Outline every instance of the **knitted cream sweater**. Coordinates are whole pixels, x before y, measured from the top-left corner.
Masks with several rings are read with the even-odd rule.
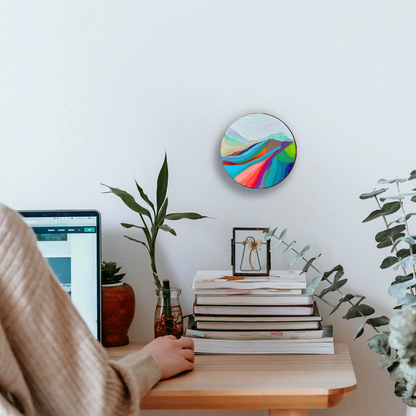
[[[122,415],[138,415],[140,398],[144,396],[160,378],[160,369],[152,356],[138,353],[132,354],[117,362],[109,361],[105,349],[94,339],[37,248],[36,238],[32,230],[27,227],[19,215],[10,209],[0,204],[0,415],[85,416]]]

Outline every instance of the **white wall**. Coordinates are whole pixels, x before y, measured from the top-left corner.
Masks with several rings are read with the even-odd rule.
[[[415,2],[409,1],[242,1],[55,1],[0,1],[0,200],[16,209],[65,208],[98,208],[104,217],[104,259],[120,262],[137,295],[137,311],[130,334],[133,340],[151,339],[155,298],[149,262],[144,249],[124,239],[120,223],[140,221],[114,196],[101,194],[100,181],[134,192],[133,175],[152,194],[165,149],[169,155],[170,179],[169,198],[171,211],[195,211],[218,218],[196,222],[185,221],[174,223],[178,238],[165,233],[158,238],[158,263],[161,276],[183,288],[182,303],[185,312],[191,312],[192,297],[189,286],[196,269],[229,267],[231,227],[243,224],[286,227],[301,246],[312,243],[311,253],[324,252],[318,266],[328,269],[342,262],[350,279],[348,290],[364,294],[380,314],[390,314],[394,301],[385,293],[393,273],[377,268],[386,254],[376,250],[373,237],[383,224],[360,222],[374,207],[371,201],[360,202],[358,194],[371,190],[380,176],[405,175],[415,168],[416,54]],[[268,190],[257,191],[244,188],[233,182],[223,169],[219,154],[222,135],[235,119],[252,112],[270,112],[285,121],[292,130],[298,143],[298,158],[292,174],[281,184]],[[363,345],[364,338],[352,341],[357,322],[344,322],[339,314],[325,320],[335,325],[336,338],[349,344],[358,379],[358,390],[337,408],[327,411],[312,411],[311,415],[404,415],[404,406],[393,394],[393,382],[377,369],[378,358]],[[209,415],[213,412],[142,412],[149,415]],[[267,415],[265,411],[218,411],[216,415]],[[283,268],[289,258],[274,253],[274,266]]]

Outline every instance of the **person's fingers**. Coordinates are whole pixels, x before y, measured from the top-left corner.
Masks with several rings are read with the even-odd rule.
[[[176,337],[173,335],[165,335],[167,336],[163,336],[162,338],[167,339],[176,340]]]
[[[179,345],[183,348],[191,349],[193,352],[194,348],[194,343],[192,339],[187,337],[185,337],[178,340]]]
[[[182,352],[183,357],[187,360],[193,363],[194,363],[195,359],[195,356],[192,350],[188,349],[183,349]]]
[[[184,360],[184,370],[182,371],[188,371],[193,370],[194,366],[194,363],[187,360]]]

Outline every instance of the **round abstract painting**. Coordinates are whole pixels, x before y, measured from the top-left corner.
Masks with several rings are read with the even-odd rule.
[[[221,148],[222,163],[228,174],[237,182],[246,187],[256,189],[269,188],[279,183],[289,175],[295,163],[297,150],[295,140],[289,128],[279,119],[270,115],[257,113],[245,116],[237,120],[228,128],[222,141]]]

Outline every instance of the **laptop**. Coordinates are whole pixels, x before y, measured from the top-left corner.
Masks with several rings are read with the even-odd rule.
[[[100,213],[95,210],[57,210],[55,211],[19,211],[27,225],[31,227],[36,235],[39,248],[63,288],[67,293],[76,308],[90,330],[95,339],[101,341],[101,226]]]

